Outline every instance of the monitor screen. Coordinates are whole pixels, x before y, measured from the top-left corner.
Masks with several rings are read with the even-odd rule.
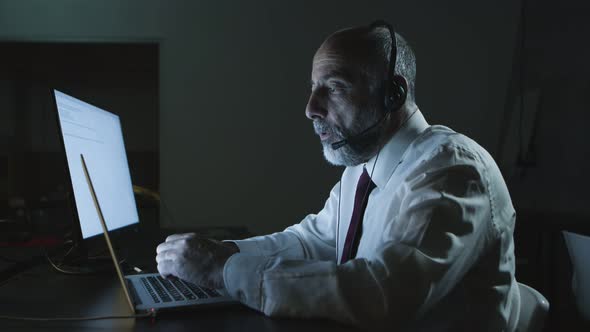
[[[139,221],[125,149],[120,121],[118,116],[58,91],[54,89],[54,93],[66,155],[82,236],[85,239],[102,233],[101,225],[83,172],[80,155],[83,154],[107,225],[109,230],[114,230],[135,223]]]

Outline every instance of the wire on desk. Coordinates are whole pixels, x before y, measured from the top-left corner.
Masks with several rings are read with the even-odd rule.
[[[74,270],[72,270],[66,269],[62,267],[61,263],[57,263],[57,264],[51,259],[47,253],[46,254],[46,259],[55,270],[61,273],[69,275],[87,275],[99,273],[96,271]],[[119,264],[121,264],[125,263],[125,259],[119,260]]]
[[[64,263],[67,259],[69,255],[73,252],[77,245],[74,241],[70,240],[65,242],[65,244],[72,243],[72,245],[66,252],[63,256],[60,261],[55,261],[51,258],[49,253],[45,247],[44,251],[46,260],[49,262],[53,269],[61,273],[69,275],[89,275],[98,273],[100,271],[89,269],[90,270],[78,269],[68,269],[68,266],[64,266]],[[87,258],[91,260],[105,258],[110,258],[110,256],[102,256],[96,255],[94,256],[90,256]],[[122,259],[119,263],[121,264],[125,262],[125,259]]]
[[[60,266],[62,265],[58,263],[59,264],[54,263],[47,253],[46,255],[46,258],[47,260],[55,270],[61,273],[69,275],[82,275],[91,274],[91,272],[83,271],[78,271],[62,269]]]
[[[5,320],[10,320],[33,321],[48,322],[57,321],[55,322],[64,321],[83,321],[98,320],[117,319],[140,318],[149,318],[147,317],[156,318],[156,310],[152,308],[149,312],[141,314],[129,315],[122,315],[100,316],[76,317],[56,317],[52,318],[48,317],[32,317],[14,316],[10,316],[0,315],[0,319]]]
[[[69,270],[61,268],[61,263],[57,263],[57,264],[50,258],[49,254],[46,249],[45,252],[45,256],[47,260],[54,269],[59,272],[70,275],[78,275],[91,274],[89,273],[90,272]],[[74,244],[65,254],[63,260],[68,256],[75,246]]]

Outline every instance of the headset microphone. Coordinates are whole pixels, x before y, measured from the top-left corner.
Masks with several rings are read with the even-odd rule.
[[[348,144],[353,144],[361,142],[364,137],[371,131],[382,124],[387,115],[387,112],[385,115],[381,117],[381,119],[374,124],[364,130],[360,133],[356,135],[351,136],[342,140],[332,143],[331,146],[333,150],[336,150]]]
[[[370,30],[381,27],[388,30],[391,40],[391,48],[389,56],[388,72],[386,78],[382,84],[384,105],[385,113],[379,121],[367,128],[360,133],[349,137],[331,144],[332,149],[336,150],[348,144],[360,143],[371,131],[381,126],[387,115],[400,109],[405,102],[407,95],[407,89],[404,78],[395,75],[395,68],[397,57],[397,48],[395,32],[392,26],[388,22],[381,20],[373,22],[370,26]]]
[[[339,149],[340,148],[349,143],[347,139],[343,139],[343,140],[338,141],[331,144],[332,149],[335,150]]]

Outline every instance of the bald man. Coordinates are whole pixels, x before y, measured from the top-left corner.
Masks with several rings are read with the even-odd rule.
[[[320,139],[326,160],[331,164],[345,166],[341,179],[332,189],[323,209],[281,232],[238,241],[221,242],[200,238],[194,234],[174,234],[157,248],[158,270],[164,276],[174,276],[209,287],[224,288],[243,304],[272,316],[307,318],[327,318],[369,329],[435,331],[513,331],[518,318],[520,297],[514,275],[513,233],[515,214],[506,185],[492,157],[473,140],[446,127],[428,124],[415,102],[415,56],[409,45],[383,21],[368,26],[356,27],[333,33],[320,47],[314,56],[311,75],[311,93],[305,112]]]

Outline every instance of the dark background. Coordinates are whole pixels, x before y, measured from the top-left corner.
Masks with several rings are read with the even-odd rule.
[[[246,226],[255,234],[279,231],[320,208],[342,170],[324,163],[320,145],[303,113],[308,95],[312,55],[326,36],[340,28],[368,23],[379,17],[390,21],[415,49],[417,60],[417,102],[430,124],[444,124],[473,138],[495,157],[507,180],[518,213],[516,235],[518,279],[540,290],[552,302],[548,331],[581,326],[572,301],[569,284],[571,270],[560,231],[566,229],[588,233],[590,159],[587,127],[590,102],[590,48],[588,41],[590,4],[582,0],[547,1],[482,1],[256,1],[63,1],[0,1],[0,201],[5,215],[13,214],[12,206],[42,206],[42,201],[60,203],[69,189],[47,88],[54,87],[121,116],[133,183],[157,190],[170,210],[159,220],[162,226],[181,228],[220,226]]]

